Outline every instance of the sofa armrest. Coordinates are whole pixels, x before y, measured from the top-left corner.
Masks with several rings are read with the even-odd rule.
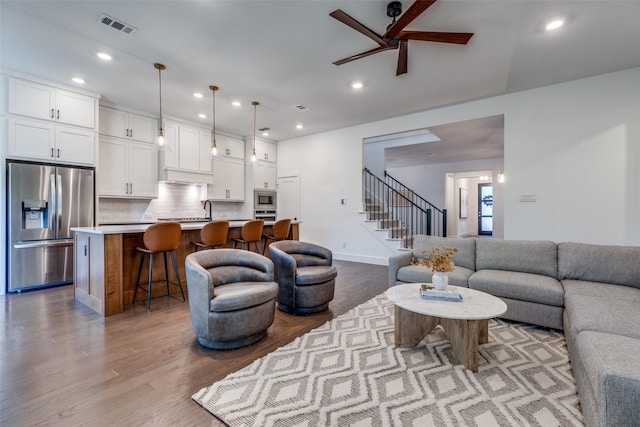
[[[389,287],[395,286],[397,278],[397,272],[401,267],[410,265],[412,260],[413,254],[411,251],[408,251],[389,257],[389,269],[388,267],[389,275]]]

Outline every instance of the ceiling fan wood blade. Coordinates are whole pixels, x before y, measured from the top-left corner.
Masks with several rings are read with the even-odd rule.
[[[381,46],[387,46],[387,42],[378,34],[343,11],[339,9],[328,14],[335,19],[341,22],[357,31],[373,40]]]
[[[400,40],[413,40],[448,43],[459,44],[463,45],[468,43],[474,33],[439,32],[415,31],[402,31],[395,37]]]
[[[408,41],[401,41],[399,45],[399,51],[396,76],[407,73],[408,69]]]
[[[386,46],[381,46],[352,56],[347,58],[342,59],[338,61],[333,62],[334,65],[341,65],[350,62],[354,60],[360,59],[383,51],[397,49],[399,46],[392,46],[384,45]]]
[[[386,32],[382,37],[386,41],[393,39],[410,23],[434,3],[437,0],[416,0],[399,18]]]

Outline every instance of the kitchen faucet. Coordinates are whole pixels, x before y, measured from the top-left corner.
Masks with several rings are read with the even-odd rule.
[[[207,203],[208,205],[208,214],[207,218],[210,222],[212,219],[212,204],[211,200],[206,200],[203,207],[204,207],[206,213],[207,207]]]

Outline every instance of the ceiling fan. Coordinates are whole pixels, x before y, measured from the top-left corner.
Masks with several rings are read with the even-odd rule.
[[[398,1],[392,1],[387,6],[387,16],[393,18],[384,35],[380,35],[364,25],[340,9],[333,11],[328,15],[375,41],[379,46],[373,49],[333,62],[336,65],[340,65],[381,52],[395,49],[399,50],[396,76],[407,73],[408,55],[408,41],[413,40],[460,44],[467,44],[474,33],[438,32],[416,31],[407,31],[403,29],[437,0],[417,0],[402,14],[402,4]],[[396,21],[397,16],[401,17]]]

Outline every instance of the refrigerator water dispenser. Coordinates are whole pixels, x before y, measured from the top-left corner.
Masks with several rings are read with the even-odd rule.
[[[22,229],[32,229],[49,228],[49,215],[48,202],[45,200],[22,200]]]

